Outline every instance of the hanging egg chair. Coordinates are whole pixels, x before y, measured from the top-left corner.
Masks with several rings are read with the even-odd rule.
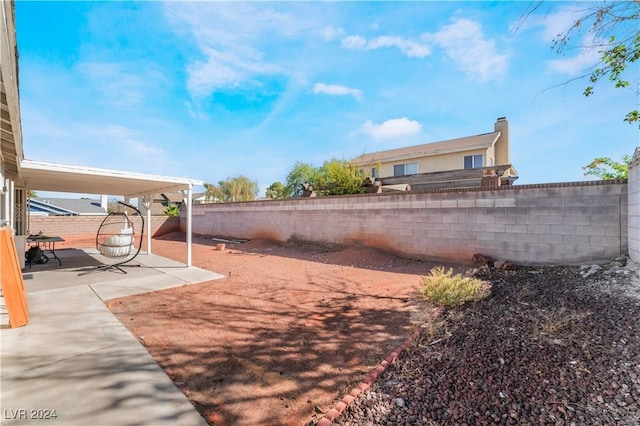
[[[103,257],[107,259],[104,264],[96,267],[86,273],[102,270],[107,270],[114,269],[125,274],[127,273],[122,267],[130,267],[141,266],[138,264],[128,264],[140,253],[142,245],[144,229],[144,218],[139,210],[133,206],[119,201],[118,204],[125,206],[124,211],[112,212],[105,217],[97,231],[96,238],[96,249]],[[133,210],[130,215],[128,210]],[[139,231],[136,227],[137,223],[139,227]]]

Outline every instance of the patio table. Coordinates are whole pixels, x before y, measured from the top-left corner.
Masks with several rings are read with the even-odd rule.
[[[61,261],[55,253],[55,242],[64,242],[65,240],[58,236],[35,236],[29,236],[25,239],[28,243],[37,245],[39,247],[44,251],[50,252],[53,256],[59,263],[61,267]],[[27,261],[27,262],[31,268],[31,262]]]

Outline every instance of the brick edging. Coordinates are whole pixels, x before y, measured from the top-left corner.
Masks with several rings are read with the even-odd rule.
[[[371,387],[376,380],[388,367],[394,363],[400,355],[420,334],[421,328],[418,328],[415,332],[400,345],[393,350],[380,364],[366,375],[362,382],[352,389],[349,395],[347,395],[322,417],[317,424],[317,426],[330,426],[334,420],[339,417],[349,404],[361,393]]]

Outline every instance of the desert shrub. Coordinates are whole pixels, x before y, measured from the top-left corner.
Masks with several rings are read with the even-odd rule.
[[[481,300],[489,295],[491,286],[488,282],[475,278],[465,277],[460,274],[454,274],[452,269],[446,270],[443,266],[433,268],[430,272],[430,275],[422,277],[422,282],[418,291],[420,295],[438,306],[454,306],[469,301]]]

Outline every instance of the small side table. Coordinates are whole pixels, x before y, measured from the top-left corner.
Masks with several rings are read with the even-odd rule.
[[[28,243],[37,245],[39,247],[44,251],[49,251],[58,262],[61,267],[61,261],[55,253],[55,242],[64,242],[65,240],[58,236],[48,237],[30,236],[25,239]],[[30,268],[31,266],[31,262],[26,262],[29,263]]]

